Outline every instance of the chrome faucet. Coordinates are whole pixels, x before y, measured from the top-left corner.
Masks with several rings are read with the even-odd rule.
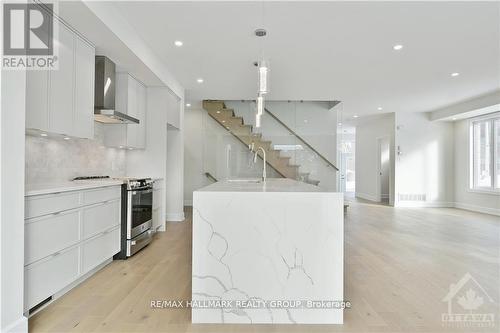
[[[254,149],[255,145],[253,141],[249,146],[250,151],[254,153],[254,157],[253,162],[256,163],[258,154],[258,151],[261,150],[263,154],[263,164],[262,181],[265,182],[266,182],[267,175],[266,174],[266,164],[267,166],[266,159],[266,151],[261,147],[257,147],[259,148],[255,151]]]

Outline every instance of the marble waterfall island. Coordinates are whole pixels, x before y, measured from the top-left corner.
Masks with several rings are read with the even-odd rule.
[[[192,323],[254,323],[341,324],[343,320],[343,267],[344,263],[343,210],[343,193],[323,192],[319,187],[288,179],[268,179],[264,182],[218,182],[194,192],[193,210]]]

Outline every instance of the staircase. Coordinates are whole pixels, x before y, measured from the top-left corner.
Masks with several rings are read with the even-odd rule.
[[[300,172],[300,165],[295,165],[290,163],[290,157],[281,156],[280,151],[273,149],[272,142],[263,140],[262,134],[253,133],[253,128],[249,125],[245,125],[242,117],[236,117],[233,109],[227,109],[223,101],[211,100],[203,100],[203,108],[208,112],[209,116],[222,126],[247,147],[253,142],[255,151],[261,146],[266,152],[266,161],[268,165],[284,178],[289,178],[294,179],[317,186],[320,182],[309,178],[309,173]],[[262,154],[259,149],[258,156],[262,159]]]

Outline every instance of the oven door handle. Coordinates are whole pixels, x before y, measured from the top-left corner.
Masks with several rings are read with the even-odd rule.
[[[140,192],[142,194],[152,193],[153,191],[153,189],[145,187],[143,188],[139,188],[131,190],[132,194],[136,194],[136,192]]]

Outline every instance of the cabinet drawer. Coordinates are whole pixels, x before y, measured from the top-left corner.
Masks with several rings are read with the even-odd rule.
[[[120,251],[120,227],[116,227],[116,228],[101,234],[86,242],[81,246],[82,250],[82,273],[84,274],[91,270]]]
[[[121,196],[121,186],[111,186],[113,187],[99,188],[101,189],[90,190],[83,192],[83,197],[82,201],[83,205],[88,205],[92,204],[120,198]]]
[[[25,219],[46,215],[58,212],[75,208],[80,205],[79,200],[79,192],[67,192],[65,193],[44,195],[27,197],[25,203]]]
[[[86,239],[120,224],[120,208],[121,202],[117,199],[107,203],[94,206],[86,207],[82,210],[82,239]]]
[[[37,219],[28,220],[25,224],[25,266],[33,262],[55,253],[73,245],[79,242],[79,217],[80,215],[78,211],[70,211],[55,215],[51,215]]]
[[[74,281],[79,276],[79,247],[74,247],[57,255],[25,267],[25,306],[27,310],[40,302],[56,293]]]

